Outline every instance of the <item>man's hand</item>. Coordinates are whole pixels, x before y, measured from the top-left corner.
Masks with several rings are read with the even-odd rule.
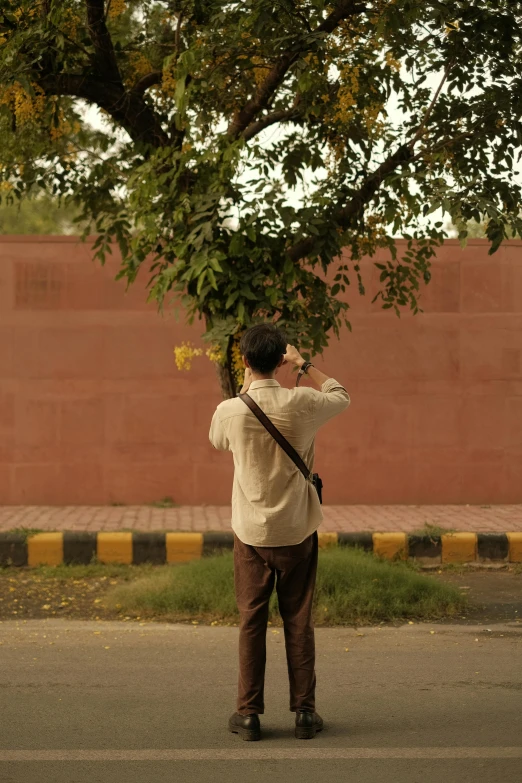
[[[247,392],[249,388],[252,381],[252,373],[250,368],[246,366],[243,384],[240,393],[243,394]]]
[[[296,348],[289,344],[286,347],[286,353],[284,354],[284,358],[285,362],[296,365],[300,367],[305,361]]]

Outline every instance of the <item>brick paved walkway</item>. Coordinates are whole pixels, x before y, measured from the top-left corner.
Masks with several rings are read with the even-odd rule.
[[[36,506],[2,506],[0,510],[0,531],[21,527],[48,530],[94,531],[123,530],[217,531],[230,530],[230,506],[190,506],[171,508],[159,508],[148,506],[94,506],[58,507]],[[412,532],[428,524],[462,531],[485,532],[511,532],[522,531],[522,505],[468,506],[354,506],[325,506],[322,530],[351,532],[374,531],[393,531]]]

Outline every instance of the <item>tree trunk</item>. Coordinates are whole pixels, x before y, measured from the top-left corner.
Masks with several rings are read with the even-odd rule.
[[[216,370],[222,393],[223,399],[229,399],[236,396],[236,388],[234,379],[228,364],[226,367],[216,362]]]

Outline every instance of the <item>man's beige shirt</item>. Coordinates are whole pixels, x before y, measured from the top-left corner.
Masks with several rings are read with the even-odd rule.
[[[232,496],[232,528],[242,543],[254,546],[286,546],[300,543],[318,528],[323,518],[321,507],[316,490],[240,398],[232,398],[219,404],[212,420],[209,437],[214,448],[232,451],[235,466]],[[310,387],[284,388],[274,379],[259,380],[251,383],[248,392],[302,458],[309,469],[313,471],[315,434],[321,425],[347,408],[350,402],[349,394],[336,380],[329,378],[319,391]]]

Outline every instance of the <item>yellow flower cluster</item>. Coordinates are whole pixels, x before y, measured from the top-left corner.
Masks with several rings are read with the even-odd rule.
[[[43,113],[45,106],[45,92],[35,84],[31,83],[35,92],[35,97],[31,96],[22,86],[19,82],[15,82],[6,88],[0,93],[0,104],[7,105],[13,112],[15,116],[17,124],[20,125],[33,121]]]
[[[459,21],[457,20],[453,22],[448,22],[447,26],[445,28],[445,35],[447,35],[451,34],[451,33],[459,30]]]
[[[72,39],[76,39],[77,34],[78,26],[81,22],[81,17],[77,14],[71,9],[66,9],[63,14],[62,29],[67,36]]]
[[[384,104],[380,103],[373,103],[366,107],[365,107],[362,113],[362,117],[368,133],[373,139],[379,138],[379,137],[386,127],[384,122],[379,119],[379,114],[384,110]]]
[[[392,52],[388,51],[385,56],[385,61],[388,67],[393,69],[398,72],[402,66],[401,62],[394,58]]]
[[[77,121],[72,125],[68,120],[64,120],[59,122],[58,126],[52,125],[50,131],[50,136],[52,141],[56,141],[60,139],[73,133],[78,133],[80,129],[80,125]]]
[[[174,348],[175,360],[178,370],[185,370],[187,371],[191,369],[192,362],[195,357],[201,356],[203,352],[201,348],[194,348],[190,342],[183,342],[181,345]]]
[[[108,15],[110,19],[115,18],[119,16],[124,13],[126,6],[125,0],[110,0],[110,5],[108,11]]]
[[[148,58],[142,52],[130,52],[128,56],[128,63],[131,71],[130,75],[130,79],[132,83],[149,73],[153,68]]]
[[[333,62],[337,59],[339,52],[334,55],[334,50],[339,49],[346,54],[352,51],[355,45],[359,42],[362,35],[364,35],[364,26],[361,20],[350,18],[350,20],[341,22],[339,26],[339,31],[338,40],[331,39],[327,46],[327,50],[331,49],[331,58]]]
[[[177,81],[174,74],[176,64],[173,58],[172,60],[163,66],[162,73],[161,90],[166,96],[174,97]]]
[[[242,333],[239,333],[234,336],[231,351],[232,366],[231,369],[238,387],[242,385],[244,380],[245,368],[243,364],[242,357],[239,346]]]
[[[270,70],[270,66],[264,62],[262,57],[257,56],[251,57],[252,63],[256,66],[253,70],[254,76],[255,81],[258,86],[262,84],[265,80]]]
[[[359,66],[344,66],[341,70],[340,74],[342,85],[338,92],[338,107],[333,116],[334,121],[345,123],[353,114],[353,108],[356,104],[356,96],[359,91]]]
[[[195,348],[191,342],[184,342],[179,346],[175,346],[173,351],[175,356],[175,362],[178,370],[183,371],[190,371],[193,359],[203,355],[203,349],[199,348]],[[240,388],[244,379],[244,368],[240,351],[239,344],[241,335],[237,335],[233,338],[233,342],[231,350],[232,364],[231,370],[236,383]],[[214,344],[206,350],[205,354],[210,361],[224,365],[226,358],[220,348],[217,344]]]
[[[326,155],[325,160],[327,171],[332,174],[336,171],[339,162],[345,154],[346,146],[344,139],[336,134],[329,138],[328,143],[329,149]]]
[[[210,361],[222,364],[224,363],[225,358],[219,346],[215,345],[206,350],[206,355]]]
[[[20,7],[20,3],[15,0],[4,0],[4,4],[5,6],[9,5],[11,8],[5,10],[9,10],[19,23],[23,20],[24,22],[31,21],[33,17],[41,14],[43,4],[43,0],[38,0],[38,2],[33,2],[30,8],[26,8]],[[14,6],[19,6],[13,10],[10,9]]]
[[[365,233],[359,237],[359,244],[362,255],[371,255],[377,247],[381,246],[382,242],[386,237],[386,228],[384,222],[383,216],[378,214],[373,214],[366,217],[365,221],[366,227]]]
[[[58,114],[58,125],[51,124],[49,134],[52,141],[56,141],[66,136],[68,136],[74,133],[78,134],[81,128],[79,121],[72,123],[67,119],[66,119],[63,111],[60,107]]]

